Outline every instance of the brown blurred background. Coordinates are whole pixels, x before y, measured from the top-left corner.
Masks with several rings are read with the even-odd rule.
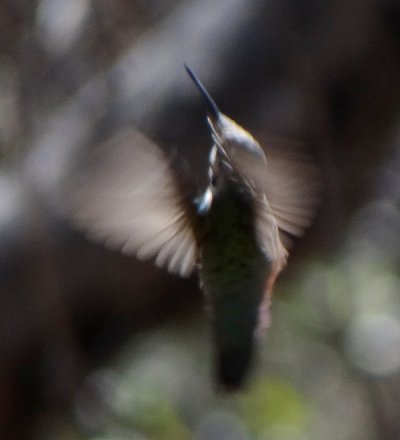
[[[399,143],[400,5],[394,0],[301,1],[287,0],[117,0],[3,0],[0,5],[0,156],[0,439],[295,439],[399,439],[400,435],[400,151]],[[324,192],[314,225],[294,247],[289,266],[278,282],[273,312],[275,322],[263,346],[254,379],[248,390],[236,397],[216,396],[212,386],[206,320],[196,278],[184,280],[168,275],[149,263],[139,262],[89,242],[59,215],[58,191],[71,175],[70,170],[83,152],[133,124],[167,150],[176,149],[188,161],[204,184],[209,141],[202,103],[184,72],[184,61],[194,68],[223,110],[267,145],[293,140],[307,146],[321,170]]]

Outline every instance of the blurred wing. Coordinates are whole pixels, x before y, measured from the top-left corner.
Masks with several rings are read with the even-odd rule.
[[[130,130],[117,136],[91,154],[84,168],[74,175],[67,191],[65,211],[77,227],[85,231],[90,238],[103,242],[109,247],[120,250],[124,253],[136,255],[140,259],[149,259],[155,257],[156,264],[182,276],[188,276],[192,271],[197,259],[197,247],[194,229],[194,214],[189,191],[190,185],[181,185],[174,167],[176,163],[147,138],[135,130]]]
[[[312,221],[319,200],[320,190],[320,177],[316,167],[308,156],[302,151],[291,147],[279,149],[271,149],[267,153],[267,164],[243,154],[237,161],[236,167],[240,170],[242,175],[253,184],[258,192],[265,194],[269,207],[268,211],[274,215],[278,227],[281,233],[281,238],[286,246],[291,245],[291,240],[286,234],[290,236],[301,236]]]
[[[282,150],[281,152],[271,152],[268,156],[267,172],[265,172],[263,186],[268,202],[277,222],[278,226],[280,230],[293,236],[301,236],[304,232],[306,228],[310,225],[315,213],[319,199],[320,191],[320,181],[319,174],[316,167],[308,157],[303,152]]]
[[[257,191],[266,195],[270,207],[280,230],[294,236],[300,236],[311,222],[318,201],[319,189],[319,180],[317,171],[311,160],[307,157],[301,144],[289,139],[278,139],[281,144],[280,148],[270,148],[267,152],[267,157],[258,142],[245,130],[228,117],[221,113],[216,124],[210,117],[208,121],[212,131],[215,144],[220,145],[227,155],[230,161],[239,172],[242,177],[255,187]]]
[[[281,241],[276,219],[272,212],[265,195],[261,194],[256,197],[256,201],[255,205],[256,209],[256,216],[257,220],[256,225],[256,230],[259,242],[261,243],[265,253],[267,254],[268,258],[274,265],[274,269],[277,273],[282,269],[285,264],[288,253]]]

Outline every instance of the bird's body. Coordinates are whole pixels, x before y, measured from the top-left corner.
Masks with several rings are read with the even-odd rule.
[[[281,241],[280,229],[298,236],[308,224],[315,204],[315,182],[304,175],[303,181],[284,175],[282,169],[294,173],[297,164],[290,158],[283,161],[274,173],[274,167],[268,167],[264,151],[250,134],[221,112],[193,72],[187,68],[189,74],[205,98],[209,109],[208,121],[211,131],[213,142],[209,157],[209,184],[201,197],[194,198],[185,185],[180,184],[174,164],[158,147],[134,129],[105,148],[99,171],[92,168],[72,197],[72,207],[76,223],[89,232],[90,236],[126,253],[133,253],[144,260],[155,256],[155,264],[185,277],[198,269],[201,287],[210,306],[218,379],[228,390],[240,387],[246,377],[254,350],[255,335],[270,324],[270,303],[273,283],[286,262],[287,252]]]
[[[278,229],[264,192],[257,185],[256,181],[260,170],[253,176],[248,172],[254,167],[266,168],[266,158],[261,148],[250,135],[228,118],[218,111],[216,105],[212,103],[213,117],[208,120],[214,141],[209,160],[209,185],[199,205],[204,218],[200,246],[200,279],[210,307],[215,346],[216,368],[219,381],[228,389],[235,389],[243,382],[253,355],[256,330],[269,324],[269,306],[272,284],[270,280],[275,277],[276,267],[282,268],[286,260],[286,252],[280,240]],[[251,152],[246,158],[247,150],[241,158],[241,151],[235,151],[241,144]],[[235,155],[243,162],[235,164]],[[262,232],[268,228],[268,235]]]
[[[266,292],[267,280],[271,272],[271,263],[258,241],[255,225],[255,209],[251,194],[237,183],[228,181],[225,189],[217,194],[205,216],[200,266],[200,277],[204,291],[210,304],[212,326],[215,340],[217,371],[220,382],[230,388],[237,387],[242,381],[253,353],[254,335],[259,319],[259,308]]]

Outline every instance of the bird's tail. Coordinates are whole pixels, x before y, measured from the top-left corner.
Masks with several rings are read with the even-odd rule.
[[[235,391],[241,388],[247,377],[247,375],[253,354],[254,341],[250,341],[246,344],[240,345],[238,344],[227,347],[217,347],[217,375],[218,383],[225,391]]]
[[[246,380],[254,354],[255,338],[255,331],[257,327],[259,314],[258,311],[258,304],[251,304],[230,300],[214,306],[213,324],[215,339],[215,347],[216,373],[218,382],[223,389],[227,391],[234,391],[241,388]]]

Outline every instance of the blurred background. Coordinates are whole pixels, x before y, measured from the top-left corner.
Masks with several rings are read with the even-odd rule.
[[[1,439],[78,440],[179,439],[358,440],[394,440],[400,438],[400,118],[400,4],[395,0],[185,0],[3,0],[0,4],[0,290],[0,435]],[[263,343],[248,388],[232,397],[217,393],[213,384],[207,318],[196,278],[180,279],[132,257],[125,257],[88,241],[59,214],[59,190],[73,175],[70,170],[81,154],[129,126],[135,126],[169,152],[176,148],[205,182],[210,141],[204,117],[204,105],[183,70],[184,61],[196,71],[223,111],[249,130],[264,146],[295,140],[307,148],[320,168],[323,187],[322,201],[314,223],[303,238],[295,241],[288,265],[276,284],[273,308],[273,325]]]

